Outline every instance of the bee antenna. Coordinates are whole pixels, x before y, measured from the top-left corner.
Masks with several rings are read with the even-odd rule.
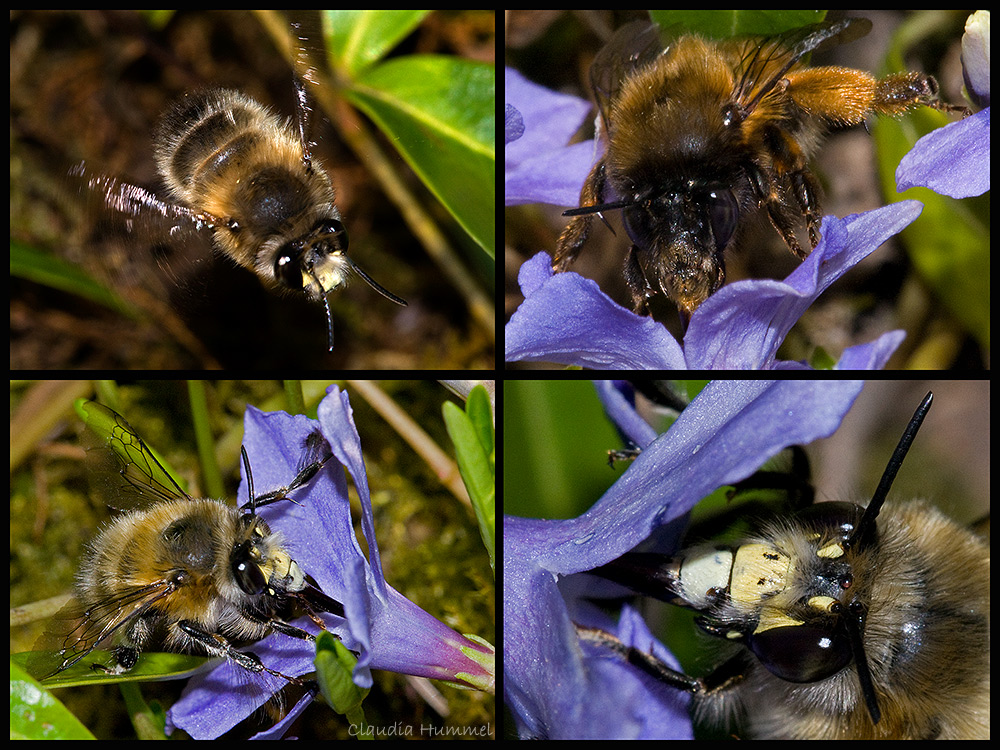
[[[248,482],[249,500],[247,504],[250,508],[250,514],[255,516],[255,499],[251,466],[248,457],[245,447],[241,446],[241,454],[247,477]]]
[[[630,199],[576,208],[567,210],[562,213],[563,216],[574,216],[600,213],[606,210],[625,208],[630,206],[635,205],[636,201]]]
[[[872,498],[848,543],[849,547],[866,547],[875,541],[875,521],[878,515],[896,475],[931,405],[933,397],[932,392],[928,392],[914,413],[898,443],[896,448],[885,469]]]
[[[403,299],[391,293],[376,282],[362,269],[357,265],[345,254],[343,257],[347,262],[349,268],[379,293],[386,298],[402,306],[407,306],[408,303]]]
[[[846,628],[860,683],[862,694],[865,700],[866,706],[875,725],[879,723],[881,714],[863,643],[862,632],[864,624],[864,614],[862,609],[855,603],[849,607],[846,618]]]

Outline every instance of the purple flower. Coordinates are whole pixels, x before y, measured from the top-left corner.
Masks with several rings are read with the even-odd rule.
[[[333,386],[318,409],[318,421],[279,412],[265,413],[249,406],[246,411],[244,445],[249,455],[257,494],[286,485],[297,472],[307,436],[319,429],[334,454],[309,484],[295,493],[296,503],[282,501],[258,510],[273,530],[283,534],[290,552],[303,571],[315,579],[322,591],[344,605],[346,618],[323,614],[328,630],[337,635],[348,649],[360,655],[352,678],[360,688],[372,686],[371,668],[473,684],[459,675],[470,675],[477,688],[485,677],[483,668],[469,654],[487,653],[488,649],[463,637],[409,601],[385,582],[382,572],[361,445],[346,392]],[[191,679],[179,701],[170,709],[170,721],[196,738],[216,738],[242,721],[286,685],[284,680],[265,674],[253,675],[225,660],[207,672]],[[252,646],[252,651],[270,668],[294,677],[314,671],[315,644],[275,632]],[[363,554],[353,531],[345,470],[351,476],[360,498],[362,514],[361,525],[369,547],[370,561]],[[319,629],[305,616],[292,624],[315,634]],[[248,497],[245,476],[238,494],[244,503]],[[311,699],[309,695],[293,712],[303,709]]]
[[[505,327],[506,360],[547,361],[599,369],[809,369],[804,363],[776,360],[776,353],[786,334],[811,303],[834,281],[915,219],[922,207],[915,201],[905,201],[840,220],[831,216],[824,217],[820,245],[784,280],[745,280],[726,285],[694,312],[682,343],[675,340],[665,327],[648,317],[635,315],[611,300],[591,281],[571,272],[552,274],[550,257],[542,252],[523,265],[518,277],[525,300]],[[903,331],[891,331],[871,343],[848,348],[837,363],[839,369],[880,369],[903,340]]]
[[[707,386],[666,433],[652,439],[651,432],[636,428],[634,412],[626,420],[627,401],[609,381],[596,384],[610,414],[616,414],[620,427],[643,447],[643,451],[623,475],[591,509],[577,518],[557,522],[504,516],[504,547],[505,697],[522,737],[571,738],[690,737],[691,729],[684,695],[642,675],[637,669],[581,644],[573,623],[606,629],[627,643],[669,661],[669,656],[634,611],[624,609],[617,623],[585,604],[593,579],[576,575],[614,560],[656,532],[677,529],[667,525],[685,515],[698,500],[720,487],[748,477],[765,461],[789,445],[804,444],[833,433],[861,389],[860,381],[715,381]]]
[[[560,205],[576,205],[581,187],[594,159],[594,143],[582,143],[566,147],[567,143],[591,110],[590,103],[576,97],[558,94],[527,80],[513,69],[505,68],[505,95],[507,105],[505,119],[505,205],[539,202],[554,203]]]
[[[990,107],[976,114],[933,131],[919,140],[911,151],[904,156],[896,171],[897,188],[900,192],[915,186],[926,186],[938,193],[956,198],[962,198],[981,195],[990,189]]]

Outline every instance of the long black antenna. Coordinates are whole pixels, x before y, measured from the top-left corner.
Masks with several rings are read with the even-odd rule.
[[[874,542],[875,522],[896,475],[931,405],[933,397],[932,392],[928,392],[914,414],[903,433],[874,493],[872,498],[848,543],[850,547],[855,548],[859,545],[863,547]]]
[[[252,473],[250,464],[247,452],[244,446],[241,446],[241,456],[245,469],[248,482],[248,488],[249,500],[243,507],[250,506],[250,515],[255,515],[256,503]]]

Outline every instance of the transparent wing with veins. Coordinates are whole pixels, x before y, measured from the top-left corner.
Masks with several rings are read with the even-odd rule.
[[[114,411],[95,402],[88,401],[80,404],[79,409],[88,428],[101,445],[102,456],[124,481],[124,485],[110,488],[105,499],[111,507],[121,510],[130,510],[145,507],[157,502],[181,499],[191,499],[126,420]]]

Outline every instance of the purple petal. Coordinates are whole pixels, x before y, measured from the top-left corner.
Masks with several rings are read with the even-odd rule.
[[[540,252],[522,266],[518,277],[525,299],[505,327],[506,361],[547,361],[599,369],[674,369],[685,366],[681,348],[665,327],[648,317],[636,315],[618,305],[600,290],[595,282],[572,272],[552,274],[550,255]]]
[[[926,186],[938,193],[956,198],[979,196],[990,189],[990,107],[976,114],[933,131],[919,140],[912,150],[902,159],[896,171],[897,188],[900,192],[915,186]]]
[[[593,144],[587,143],[566,146],[591,108],[590,103],[575,97],[556,93],[529,81],[516,71],[505,67],[505,93],[507,106],[513,108],[522,123],[522,136],[505,145],[505,205],[539,202],[570,206],[577,205],[580,189],[595,157]]]
[[[702,304],[692,317],[685,339],[685,353],[689,367],[701,369],[758,369],[774,367],[778,348],[791,328],[817,297],[846,272],[914,220],[922,208],[917,201],[905,201],[840,220],[831,216],[823,217],[821,242],[810,254],[784,281],[756,280],[735,282],[724,287]]]

